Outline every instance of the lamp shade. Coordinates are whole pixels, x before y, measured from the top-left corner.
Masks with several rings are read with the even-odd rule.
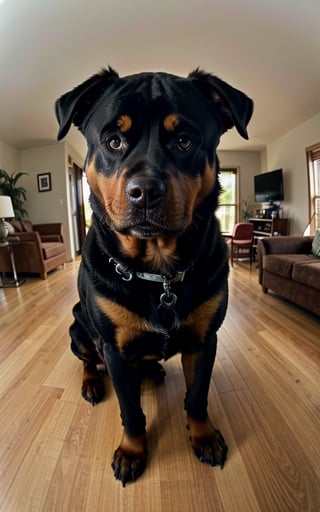
[[[14,218],[15,214],[13,208],[12,201],[10,196],[1,196],[0,194],[0,219],[9,218]]]

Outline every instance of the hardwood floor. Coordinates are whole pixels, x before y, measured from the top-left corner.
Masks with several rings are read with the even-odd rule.
[[[77,298],[76,285],[78,262],[50,274],[47,281],[29,278],[21,288],[0,290],[0,316],[1,328],[0,351],[0,512],[81,512],[119,511],[166,512],[253,512],[320,511],[320,320],[270,293],[264,296],[257,283],[257,270],[253,268],[251,274],[247,262],[236,262],[230,273],[230,304],[226,320],[219,332],[219,346],[209,398],[209,412],[216,425],[223,433],[229,447],[228,460],[223,470],[202,465],[193,455],[189,443],[183,406],[184,381],[178,356],[165,363],[167,374],[165,385],[144,384],[142,401],[148,422],[149,459],[146,471],[135,484],[129,484],[124,488],[114,479],[110,465],[113,452],[120,440],[121,430],[117,401],[107,377],[107,399],[94,408],[80,397],[82,365],[69,351],[68,327],[72,320],[71,309]]]

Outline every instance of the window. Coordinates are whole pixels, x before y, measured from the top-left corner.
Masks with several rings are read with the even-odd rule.
[[[233,228],[237,221],[239,208],[238,177],[239,173],[237,168],[222,168],[220,171],[220,181],[222,189],[219,199],[219,204],[216,215],[220,223],[221,232],[224,234],[232,234]]]
[[[306,149],[308,166],[309,190],[309,207],[310,217],[309,221],[310,227],[310,234],[314,234],[316,230],[320,230],[320,143]]]

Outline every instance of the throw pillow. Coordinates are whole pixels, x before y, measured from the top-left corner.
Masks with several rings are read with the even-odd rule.
[[[320,257],[320,230],[318,230],[315,235],[314,240],[313,238],[312,249],[312,253],[316,256]]]
[[[5,221],[4,221],[6,226],[7,226],[9,236],[10,235],[11,235],[15,233],[15,230],[13,226],[9,222]]]

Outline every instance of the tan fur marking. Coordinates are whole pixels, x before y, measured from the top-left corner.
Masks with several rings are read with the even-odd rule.
[[[181,358],[183,369],[185,379],[187,387],[191,385],[194,379],[196,363],[198,359],[200,354],[199,353],[196,353],[192,354],[182,354]]]
[[[121,442],[119,448],[125,452],[131,455],[135,455],[144,454],[146,450],[146,435],[144,432],[142,435],[134,437],[130,436],[124,431],[123,434]]]
[[[138,257],[141,251],[141,242],[139,239],[118,233],[116,233],[117,237],[120,242],[123,255],[128,256],[132,258]]]
[[[207,162],[206,164],[205,171],[202,177],[202,181],[200,190],[197,196],[195,204],[195,207],[199,206],[205,198],[210,192],[213,188],[215,183],[216,172],[215,168],[210,167],[209,163]]]
[[[126,115],[121,115],[117,121],[117,125],[122,133],[125,133],[129,131],[132,125],[132,120],[130,116]]]
[[[189,415],[187,415],[187,422],[190,432],[192,445],[195,447],[200,446],[205,441],[211,440],[214,441],[216,437],[216,432],[211,422],[208,417],[203,421],[195,420]]]
[[[163,124],[166,130],[170,132],[173,132],[178,125],[179,125],[180,121],[177,115],[175,114],[171,114],[165,118],[163,122]]]
[[[177,255],[175,254],[176,248],[177,239],[174,237],[165,238],[167,237],[159,237],[156,239],[147,241],[146,248],[146,254],[144,260],[146,263],[150,264],[154,271],[170,272],[174,264],[178,259]]]
[[[93,162],[91,162],[86,168],[87,179],[90,186],[96,196],[104,207],[106,211],[113,221],[120,225],[124,216],[126,211],[127,203],[125,192],[125,181],[122,175],[119,175],[115,172],[112,176],[107,177],[102,173],[98,172]],[[125,169],[123,169],[124,174]]]
[[[109,299],[100,296],[96,296],[95,300],[98,307],[113,323],[115,326],[115,336],[118,347],[122,350],[127,343],[131,341],[136,337],[144,332],[153,331],[154,333],[157,329],[152,324],[120,305]]]
[[[192,311],[188,317],[185,323],[199,339],[203,342],[205,341],[205,337],[211,322],[221,303],[223,298],[223,294],[224,293],[220,292],[213,297],[209,299]]]

